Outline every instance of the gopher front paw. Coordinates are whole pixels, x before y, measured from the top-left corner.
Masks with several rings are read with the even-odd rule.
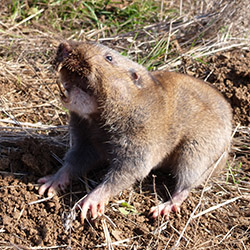
[[[62,190],[63,192],[70,182],[69,173],[65,168],[66,167],[62,167],[56,174],[43,177],[38,180],[38,184],[42,184],[39,189],[39,191],[38,189],[39,195],[44,195],[44,194],[47,190],[47,194],[49,198],[50,197],[57,193],[57,191]]]
[[[105,206],[108,202],[108,195],[103,192],[102,188],[98,187],[95,189],[82,200],[79,204],[81,211],[80,218],[81,216],[81,222],[83,223],[86,218],[90,213],[90,217],[91,217],[94,219],[103,214],[104,214]]]

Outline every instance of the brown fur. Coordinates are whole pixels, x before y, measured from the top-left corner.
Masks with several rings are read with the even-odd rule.
[[[206,179],[212,170],[212,167],[222,154],[226,151],[222,166],[225,162],[231,139],[231,108],[219,92],[204,82],[186,75],[164,71],[149,72],[143,67],[112,50],[99,44],[90,42],[77,43],[73,42],[68,42],[60,45],[57,54],[56,63],[59,68],[60,77],[68,95],[63,97],[64,104],[71,112],[71,129],[73,137],[73,146],[66,155],[64,168],[68,175],[77,175],[79,171],[86,172],[91,168],[108,160],[110,164],[110,168],[103,181],[82,203],[84,214],[89,208],[94,215],[91,207],[98,206],[112,196],[147,176],[152,169],[160,167],[164,168],[171,172],[176,180],[176,185],[173,195],[173,203],[178,204],[174,207],[167,202],[158,212],[153,208],[152,212],[155,218],[159,213],[166,215],[170,212],[165,209],[171,206],[170,211],[176,209],[186,197],[190,189],[199,185]],[[52,186],[52,192],[69,181],[60,181],[60,175],[40,182],[45,183],[40,190],[41,195]],[[86,214],[82,216],[83,220]]]

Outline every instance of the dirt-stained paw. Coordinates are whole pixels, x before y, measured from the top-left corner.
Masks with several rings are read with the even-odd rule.
[[[169,201],[170,202],[166,202],[157,206],[152,207],[150,210],[149,214],[153,214],[151,216],[152,218],[156,218],[161,215],[165,217],[167,220],[169,217],[169,215],[171,212],[172,211],[176,213],[180,213],[180,206],[176,204],[172,203]]]
[[[68,185],[69,183],[69,175],[67,171],[62,171],[65,169],[61,168],[56,174],[43,177],[38,180],[38,184],[42,184],[39,189],[38,191],[39,195],[44,195],[47,191],[47,196],[50,197],[51,197],[57,193],[57,191],[62,190],[63,192]]]
[[[173,195],[171,200],[153,207],[150,210],[149,214],[152,214],[152,218],[156,218],[161,215],[165,217],[166,218],[168,218],[170,213],[173,212],[177,213],[178,215],[180,212],[180,207],[184,200],[188,197],[189,191],[188,189],[183,189],[185,190],[177,191],[173,194]]]
[[[79,204],[81,211],[80,216],[82,224],[88,216],[92,217],[92,219],[95,219],[103,214],[104,214],[105,206],[108,202],[108,200],[107,196],[104,196],[101,189],[99,188],[97,188],[94,190],[83,199]]]

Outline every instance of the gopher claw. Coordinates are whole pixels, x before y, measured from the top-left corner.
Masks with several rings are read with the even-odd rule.
[[[53,175],[50,175],[40,178],[38,181],[39,184],[42,184],[39,189],[38,191],[39,195],[44,195],[47,190],[47,196],[50,197],[51,197],[57,193],[57,191],[61,190],[64,191],[68,185],[70,180],[69,175],[69,173],[65,167],[62,167],[58,172]]]
[[[152,207],[150,210],[149,214],[152,214],[152,218],[156,218],[161,215],[168,219],[169,215],[172,211],[178,214],[179,212],[180,214],[180,207],[184,200],[188,197],[189,191],[185,189],[185,190],[175,192],[173,195],[171,200],[161,204],[157,206]]]
[[[93,220],[97,218],[99,216],[103,215],[105,210],[105,206],[108,202],[108,200],[107,195],[104,195],[102,191],[102,189],[97,187],[95,190],[94,190],[83,199],[79,204],[81,211],[80,216],[82,224],[89,214],[91,218],[92,217]]]

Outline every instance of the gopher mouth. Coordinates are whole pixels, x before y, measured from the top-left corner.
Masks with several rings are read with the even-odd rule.
[[[97,103],[92,91],[91,90],[88,85],[88,81],[86,77],[81,77],[78,73],[71,70],[65,67],[63,67],[58,71],[60,80],[57,83],[61,100],[65,108],[69,109],[68,110],[77,114],[83,118],[87,118],[88,120],[89,115],[97,112]]]
[[[85,77],[80,76],[77,72],[74,72],[70,70],[66,67],[61,67],[61,65],[60,64],[58,68],[59,78],[61,80],[57,81],[57,83],[61,100],[65,103],[69,103],[70,101],[70,96],[73,88],[74,89],[79,89],[79,91],[81,91],[85,92],[88,96],[93,96],[93,93],[89,87],[88,84],[87,78]]]

